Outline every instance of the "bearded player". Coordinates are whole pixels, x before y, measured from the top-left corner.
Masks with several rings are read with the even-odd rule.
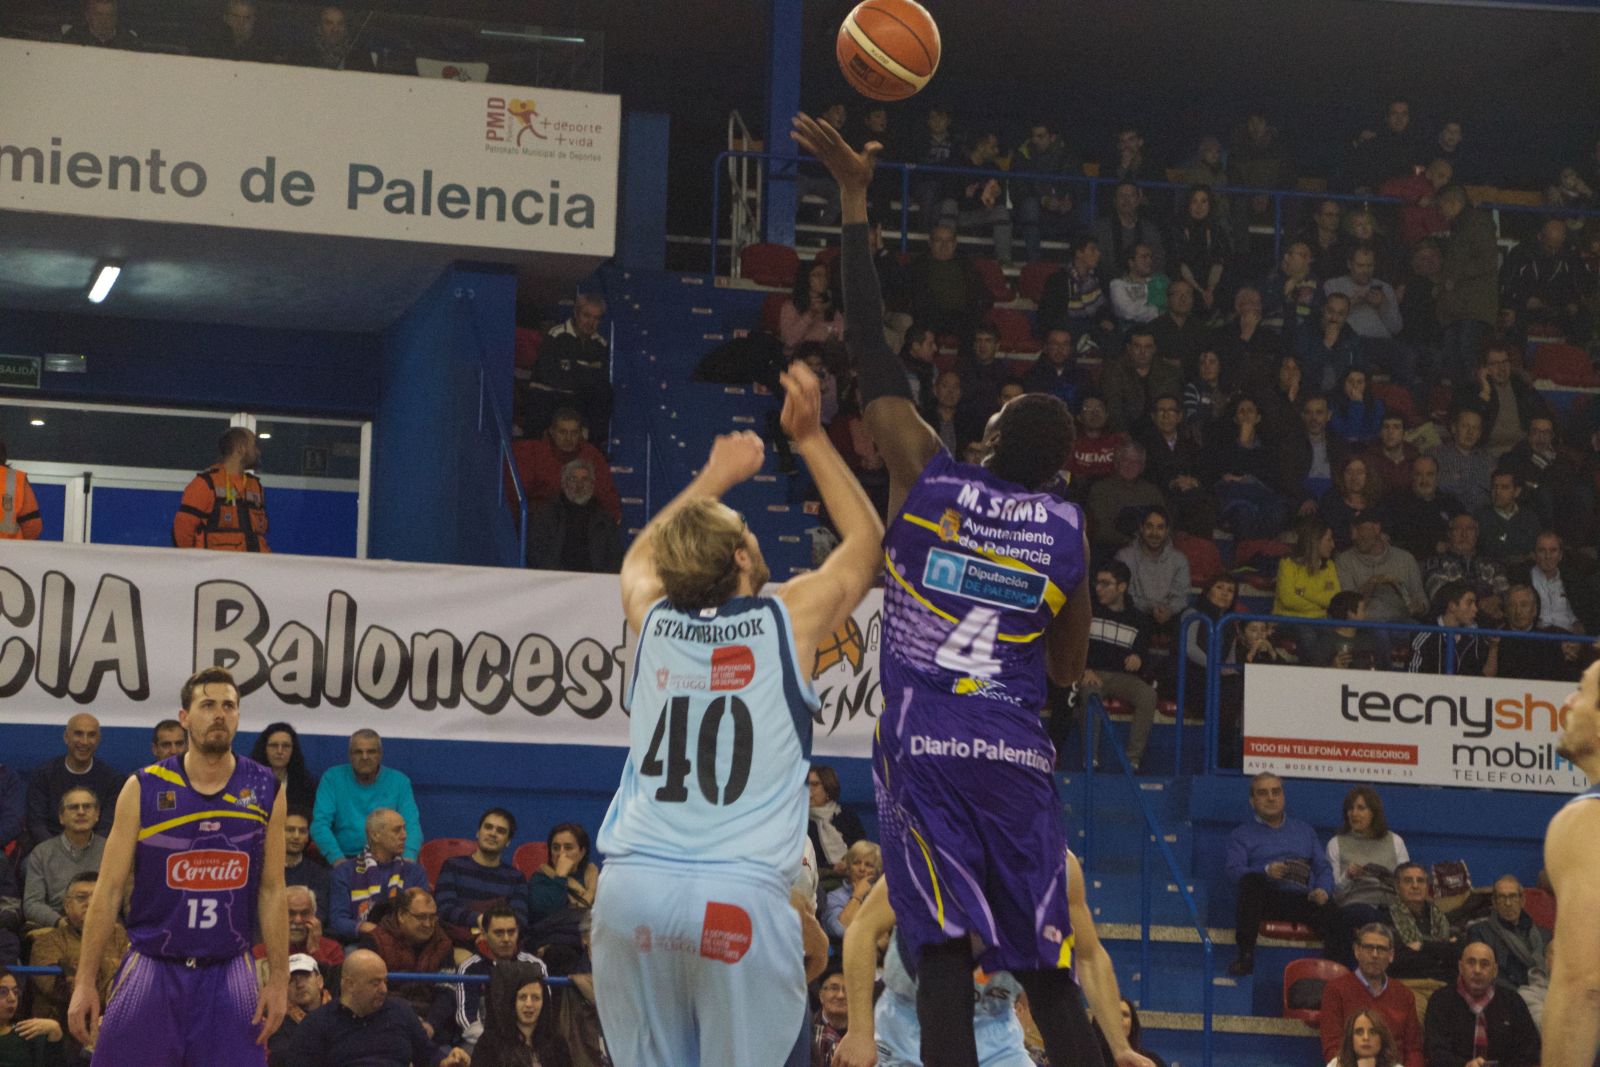
[[[867,239],[866,197],[878,146],[856,151],[830,126],[800,114],[792,137],[825,164],[839,184],[844,222],[842,260],[847,346],[856,364],[867,426],[890,473],[889,526],[885,542],[885,629],[880,668],[885,706],[874,740],[874,769],[886,881],[908,963],[915,970],[923,1062],[933,1067],[977,1067],[970,982],[975,959],[986,972],[1010,971],[1026,990],[1052,1063],[1095,1064],[1101,1060],[1071,969],[1073,945],[1065,839],[1053,777],[1054,751],[1038,715],[1046,700],[1046,678],[1066,686],[1082,677],[1091,607],[1085,577],[1087,546],[1082,512],[1050,492],[1070,453],[1074,427],[1067,407],[1054,397],[1026,394],[1008,403],[990,425],[991,454],[983,466],[957,463],[916,411],[905,369],[884,341],[882,299]]]
[[[83,931],[83,948],[67,1019],[73,1035],[93,1049],[95,1067],[257,1067],[266,1063],[266,1042],[282,1021],[287,1003],[288,917],[284,891],[284,795],[270,769],[231,752],[239,721],[239,693],[228,670],[211,666],[196,673],[181,687],[179,720],[189,735],[189,749],[133,773],[122,789]],[[97,989],[99,964],[131,876],[132,886],[127,926],[130,948],[114,978],[103,1019]],[[259,987],[251,958],[252,939],[258,923],[267,952],[268,977]]]
[[[1600,660],[1585,669],[1577,688],[1564,702],[1561,713],[1565,728],[1556,751],[1577,765],[1591,783],[1589,788],[1570,800],[1550,822],[1545,845],[1545,862],[1558,903],[1555,938],[1562,948],[1556,954],[1544,1011],[1542,1063],[1547,1067],[1591,1067],[1600,1051],[1600,854],[1593,845],[1600,835],[1600,752],[1600,667]]]

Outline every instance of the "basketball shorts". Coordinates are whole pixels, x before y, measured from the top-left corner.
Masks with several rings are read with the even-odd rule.
[[[601,875],[593,915],[591,954],[597,1006],[611,1057],[617,1067],[716,1067],[781,1065],[791,1049],[805,1016],[807,997],[800,926],[783,877],[754,865],[677,863],[636,857],[609,860]]]
[[[908,963],[914,966],[925,946],[970,935],[977,940],[977,962],[988,972],[1062,968],[1072,965],[1072,940],[1067,889],[1066,841],[1053,773],[1054,749],[1038,717],[968,697],[940,698],[909,690],[889,697],[875,734],[873,764],[884,871]]]
[[[116,974],[104,1012],[92,1060],[93,1067],[264,1067],[267,1051],[256,1043],[258,1029],[251,1021],[257,1009],[259,988],[253,963],[248,953],[233,959],[189,965],[184,961],[145,956],[135,950],[128,952]]]
[[[879,1067],[922,1067],[920,1044],[921,1034],[915,1003],[898,994],[886,992],[879,998],[874,1011],[875,1033]],[[1026,1051],[1023,1029],[1013,1010],[1002,1013],[975,1012],[974,1029],[980,1067],[1034,1067]]]

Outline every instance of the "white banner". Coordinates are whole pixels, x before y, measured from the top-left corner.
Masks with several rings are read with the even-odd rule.
[[[621,106],[617,96],[137,53],[109,49],[0,40],[0,209],[412,241],[460,246],[610,256],[614,251]]]
[[[147,728],[176,712],[180,685],[196,668],[217,663],[231,668],[240,684],[246,731],[282,718],[307,733],[341,735],[368,726],[387,736],[444,740],[626,746],[628,729],[621,705],[632,657],[615,577],[273,555],[8,542],[0,555],[0,722],[60,725],[76,711],[91,710],[105,726]],[[874,593],[817,656],[813,681],[824,702],[815,725],[814,749],[821,755],[868,758],[880,699],[877,666],[882,594]]]
[[[1564,725],[1560,707],[1575,686],[1568,683],[1252,664],[1244,670],[1244,771],[1370,783],[1460,786],[1571,794],[1588,786],[1584,774],[1554,751]]]

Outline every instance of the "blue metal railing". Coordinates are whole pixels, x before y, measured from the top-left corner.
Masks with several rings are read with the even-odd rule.
[[[389,982],[409,982],[413,981],[470,984],[488,984],[491,975],[464,975],[451,972],[391,972],[386,976]],[[61,977],[65,974],[60,966],[11,966],[6,969],[15,976]],[[546,983],[551,986],[569,986],[573,984],[570,977],[547,976]]]
[[[509,475],[516,499],[518,539],[517,566],[526,566],[527,550],[528,503],[516,465],[509,433],[499,407],[489,395],[489,373],[487,367],[488,347],[474,308],[475,291],[464,287],[455,291],[457,304],[468,321],[477,347],[477,359],[479,379],[478,431],[483,434],[487,430],[486,410],[492,418],[499,457],[499,465]],[[501,471],[497,468],[494,489],[497,498],[504,496],[500,479]]]
[[[1148,1010],[1154,1007],[1149,1001],[1148,994],[1152,987],[1152,972],[1150,955],[1152,912],[1151,843],[1155,844],[1185,906],[1203,949],[1203,1011],[1202,1062],[1205,1067],[1212,1066],[1215,960],[1214,946],[1163,830],[1126,756],[1119,745],[1112,742],[1111,747],[1144,821],[1146,831],[1142,838],[1140,863],[1141,907],[1140,979],[1141,985],[1140,1006]],[[1111,723],[1099,695],[1089,694],[1084,702],[1086,712],[1084,724],[1087,759],[1092,759],[1087,740],[1097,724],[1102,738],[1110,733]],[[1086,831],[1081,865],[1087,870],[1092,860],[1092,835],[1086,832],[1094,823],[1095,774],[1091,766],[1085,773],[1085,808],[1082,822]]]
[[[1079,186],[1087,188],[1087,195],[1081,199],[1089,219],[1097,219],[1099,190],[1121,184],[1121,178],[1090,177],[1081,173],[1052,173],[878,161],[876,168],[900,173],[899,247],[905,251],[909,246],[912,175],[962,175],[1018,181]],[[1403,205],[1403,199],[1373,195],[1229,186],[1213,186],[1213,192],[1230,197],[1268,197],[1273,203],[1273,261],[1282,255],[1284,207],[1285,201],[1331,201],[1364,205]],[[710,274],[717,274],[721,228],[722,170],[725,160],[732,158],[754,158],[768,161],[768,167],[760,169],[764,180],[770,181],[770,169],[792,170],[797,163],[816,163],[816,159],[754,150],[725,149],[717,154],[713,163]],[[1475,206],[1493,211],[1563,217],[1600,218],[1600,210],[1581,209],[1484,201]],[[1184,191],[1192,187],[1190,183],[1163,181],[1135,182],[1140,189]]]

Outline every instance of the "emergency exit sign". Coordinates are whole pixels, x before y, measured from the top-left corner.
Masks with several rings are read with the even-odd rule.
[[[39,389],[41,382],[41,358],[34,356],[0,355],[0,387]]]

